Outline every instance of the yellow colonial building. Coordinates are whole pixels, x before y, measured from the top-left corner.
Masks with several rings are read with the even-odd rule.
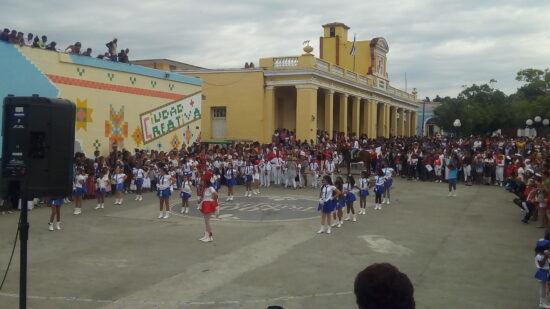
[[[348,39],[348,27],[340,22],[323,25],[324,34],[320,39],[319,59],[312,54],[313,48],[307,44],[303,55],[265,58],[260,59],[259,64],[254,68],[208,70],[204,69],[178,71],[184,74],[201,78],[203,82],[202,126],[202,140],[248,139],[269,142],[275,129],[284,128],[295,131],[297,139],[315,140],[317,130],[327,131],[331,134],[338,132],[366,134],[370,137],[410,136],[416,134],[417,110],[420,105],[415,91],[408,93],[390,86],[387,72],[387,54],[390,48],[384,38],[353,42]]]

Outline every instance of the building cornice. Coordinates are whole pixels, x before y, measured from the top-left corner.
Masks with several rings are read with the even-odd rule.
[[[264,70],[264,76],[267,77],[300,76],[305,75],[311,75],[356,88],[380,96],[389,98],[398,102],[399,104],[392,103],[390,101],[384,100],[391,105],[404,105],[405,108],[417,108],[422,105],[414,101],[403,98],[387,92],[380,89],[361,84],[357,82],[351,81],[342,77],[336,76],[320,70],[304,68],[305,69],[291,70]],[[373,97],[359,92],[355,92],[347,90],[342,90],[341,87],[339,92],[346,92],[361,97],[371,97],[381,101],[379,97]],[[326,87],[328,86],[337,89],[339,88],[334,85],[329,84],[325,84],[321,87]],[[297,84],[306,83],[307,80],[296,80]],[[268,80],[265,84],[269,84]],[[283,83],[289,81],[282,81]]]

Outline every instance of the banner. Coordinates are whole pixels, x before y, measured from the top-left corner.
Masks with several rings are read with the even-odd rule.
[[[180,100],[174,101],[155,109],[145,112],[140,115],[140,121],[142,129],[144,145],[154,140],[170,133],[188,124],[201,118],[201,102],[202,94],[201,92],[197,92]]]

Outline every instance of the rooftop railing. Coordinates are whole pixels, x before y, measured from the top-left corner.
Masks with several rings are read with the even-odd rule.
[[[383,88],[378,87],[379,84],[377,76],[369,75],[361,75],[349,70],[347,70],[337,65],[315,57],[311,55],[304,55],[300,56],[292,56],[280,57],[264,58],[260,59],[260,67],[272,70],[291,70],[312,68],[335,75],[360,84],[379,89],[396,96],[410,100],[416,100],[416,96],[412,94],[393,87],[386,83],[383,83],[387,86]]]

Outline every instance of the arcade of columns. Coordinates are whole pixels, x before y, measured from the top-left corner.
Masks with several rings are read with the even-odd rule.
[[[320,87],[316,85],[294,85],[296,89],[296,139],[315,139],[317,130],[327,131],[332,138],[333,131],[337,132],[366,134],[370,138],[400,136],[416,136],[417,116],[416,108],[414,104],[390,101],[390,103],[378,101],[376,98],[349,94],[342,91],[337,91]],[[271,135],[276,127],[274,117],[277,109],[275,95],[277,87],[267,85],[265,95],[265,104],[264,121],[266,121],[266,133]],[[324,98],[320,100],[324,103],[323,111],[318,110],[318,98],[321,94]],[[316,119],[321,113],[323,119]],[[351,104],[351,114],[348,110]]]

